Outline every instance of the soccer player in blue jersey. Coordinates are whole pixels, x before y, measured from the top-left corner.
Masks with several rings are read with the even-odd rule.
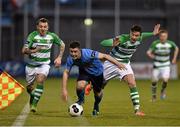
[[[76,41],[75,41],[71,43],[69,49],[70,55],[67,59],[66,63],[66,67],[63,73],[62,88],[62,96],[65,101],[67,101],[68,94],[67,89],[67,83],[69,74],[71,69],[73,65],[75,65],[79,67],[79,75],[77,79],[77,83],[76,90],[78,98],[78,99],[77,103],[81,105],[84,103],[84,90],[87,84],[87,82],[91,82],[91,83],[93,87],[95,102],[94,101],[94,106],[92,114],[93,115],[95,116],[99,114],[99,104],[102,98],[103,94],[103,92],[102,91],[104,78],[103,77],[103,66],[101,61],[107,60],[111,62],[116,65],[119,69],[125,69],[125,66],[119,62],[117,61],[109,55],[101,53],[100,52],[89,49],[81,49],[80,47],[80,43]]]

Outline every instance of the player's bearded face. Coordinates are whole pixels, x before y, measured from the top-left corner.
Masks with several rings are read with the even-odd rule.
[[[39,31],[40,35],[44,36],[48,30],[48,23],[46,22],[39,22],[39,24],[37,26],[37,30]]]
[[[136,42],[140,36],[142,34],[139,32],[134,31],[136,32],[130,32],[131,43],[132,42]]]
[[[70,53],[71,57],[75,60],[80,58],[81,56],[81,52],[79,48],[70,48]]]
[[[161,42],[165,42],[167,40],[168,36],[168,34],[166,33],[161,33],[159,36],[159,38]]]

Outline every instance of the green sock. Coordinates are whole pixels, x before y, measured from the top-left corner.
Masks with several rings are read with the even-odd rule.
[[[42,85],[38,84],[37,85],[34,91],[34,98],[32,104],[35,106],[37,106],[37,104],[39,101],[43,92],[43,85],[41,84]]]
[[[152,82],[152,97],[155,98],[156,98],[157,83],[156,82]]]
[[[163,93],[165,90],[167,86],[167,82],[163,82],[162,85],[161,93]]]
[[[131,98],[134,108],[135,112],[139,110],[140,106],[139,99],[139,94],[136,87],[132,87],[134,88],[130,88],[130,94]]]

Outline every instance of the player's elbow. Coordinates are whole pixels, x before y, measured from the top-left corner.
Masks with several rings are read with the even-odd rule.
[[[21,51],[23,55],[24,53],[25,55],[25,48],[23,47]]]
[[[103,54],[103,56],[104,60],[108,60],[110,56],[107,54]]]
[[[179,48],[177,47],[176,46],[176,51],[179,52]]]
[[[150,51],[147,51],[146,54],[148,56],[152,55],[151,54]]]
[[[147,50],[146,55],[149,56],[149,52]]]
[[[66,43],[62,42],[61,47],[63,49],[65,49],[65,44]]]

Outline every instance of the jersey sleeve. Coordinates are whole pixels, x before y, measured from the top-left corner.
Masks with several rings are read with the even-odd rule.
[[[119,36],[119,38],[120,44],[122,44],[130,40],[130,38],[129,34],[123,34]]]
[[[65,69],[66,69],[70,72],[71,69],[73,65],[73,60],[69,57],[68,57],[65,65]]]
[[[119,38],[119,42],[122,43],[126,41],[126,36],[129,36],[127,35],[119,35],[121,36],[117,36],[114,38],[104,40],[100,43],[102,46],[109,47],[113,46],[113,41],[117,38]]]
[[[171,45],[174,50],[177,46],[175,43],[176,42],[170,41],[169,42]]]
[[[85,57],[89,59],[98,59],[99,52],[94,50],[89,49],[85,49],[84,57]]]
[[[153,32],[143,32],[141,36],[141,40],[143,40],[153,36]]]
[[[63,42],[55,33],[51,33],[51,34],[53,37],[53,43],[59,45],[60,46]]]
[[[113,46],[113,39],[111,38],[112,39],[107,39],[100,42],[101,45],[106,47],[110,47]]]
[[[24,47],[31,48],[32,48],[34,41],[34,37],[36,33],[37,32],[33,32],[29,34],[27,38],[27,40],[24,45],[26,46]]]
[[[157,42],[155,40],[153,43],[152,41],[151,47],[150,45],[149,51],[154,52],[155,50],[155,46]]]

